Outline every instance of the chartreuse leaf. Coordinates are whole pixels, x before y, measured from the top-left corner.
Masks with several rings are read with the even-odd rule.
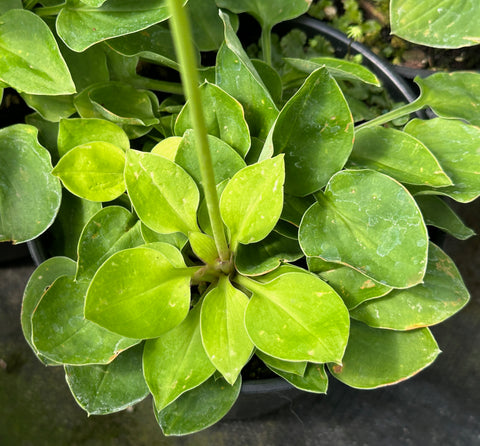
[[[248,166],[236,173],[226,186],[220,198],[220,209],[223,220],[228,228],[230,233],[231,246],[234,251],[239,242],[245,244],[256,242],[261,240],[269,234],[279,219],[283,204],[284,161],[282,154],[274,158],[265,160],[256,164]]]
[[[325,67],[333,78],[341,80],[346,80],[361,81],[371,85],[380,86],[380,82],[374,73],[367,68],[357,63],[350,61],[335,58],[325,57],[315,57],[308,59],[286,58],[284,60],[298,70],[309,74],[311,73],[320,67]]]
[[[216,247],[215,240],[210,236],[204,233],[200,232],[190,232],[189,235],[189,240],[191,247],[193,251],[197,256],[199,258],[207,264],[214,264],[219,260],[219,255]]]
[[[286,174],[285,189],[287,193],[297,196],[306,196],[322,188],[333,174],[341,169],[346,162],[353,146],[353,119],[347,104],[339,87],[324,68],[319,68],[310,75],[302,86],[281,110],[274,127],[272,139],[275,154],[285,153]]]
[[[236,281],[253,293],[245,314],[245,324],[248,334],[257,348],[271,356],[288,361],[336,362],[340,363],[344,352],[348,336],[349,326],[348,312],[341,299],[330,286],[317,277],[307,272],[290,272],[281,275],[266,283],[261,283],[245,277],[237,276]]]
[[[150,393],[143,376],[142,365],[143,344],[139,344],[122,353],[110,363],[106,365],[65,366],[66,378],[67,383],[77,403],[90,415],[99,415],[113,413],[127,408],[144,399]]]
[[[109,257],[115,253],[124,249],[133,248],[144,243],[141,233],[140,227],[140,223],[137,218],[125,208],[118,206],[108,206],[97,213],[88,221],[81,235],[78,246],[78,264],[76,274],[76,280],[91,280],[98,269]]]
[[[57,214],[61,201],[61,185],[58,179],[51,174],[52,165],[49,152],[37,141],[38,130],[33,126],[18,124],[0,130],[0,242],[9,240],[18,243],[30,240],[41,234],[51,225]]]
[[[27,342],[43,362],[48,363],[51,361],[38,354],[38,351],[32,341],[32,317],[35,309],[46,291],[57,278],[64,276],[71,276],[75,273],[76,263],[72,260],[66,257],[51,257],[38,266],[29,279],[23,295],[21,314],[21,325],[24,336]]]
[[[443,230],[449,234],[461,240],[465,240],[476,234],[473,230],[465,225],[460,218],[446,202],[446,201],[438,197],[431,195],[417,195],[415,199],[420,208],[426,224],[434,226]]]
[[[348,265],[379,282],[395,288],[407,288],[422,282],[427,262],[428,235],[421,213],[413,198],[403,186],[388,176],[372,170],[345,170],[334,175],[327,185],[325,192],[316,194],[318,202],[312,205],[305,214],[300,226],[299,237],[300,245],[307,256],[320,257],[327,261]]]
[[[200,329],[200,305],[196,305],[180,325],[154,339],[148,340],[145,345],[143,359],[143,365],[144,375],[148,386],[154,398],[156,410],[160,411],[185,392],[200,385],[213,375],[215,368],[209,359],[203,347]]]
[[[249,299],[244,293],[232,286],[227,276],[222,275],[217,285],[206,294],[202,304],[200,320],[202,341],[206,352],[212,363],[230,385],[234,385],[243,367],[250,358],[254,347],[245,328],[245,312]]]
[[[254,276],[266,273],[275,269],[283,262],[292,262],[301,258],[303,255],[297,240],[286,237],[274,231],[264,239],[257,243],[245,245],[239,245],[238,251],[235,260],[235,265],[237,269],[241,274]]]
[[[125,179],[128,193],[136,212],[145,225],[157,232],[164,233],[180,232],[187,234],[192,231],[199,231],[196,219],[196,213],[199,202],[199,191],[194,181],[181,167],[169,160],[159,155],[129,150],[127,154],[127,161],[125,171]]]
[[[351,387],[363,389],[370,389],[398,383],[414,375],[432,363],[440,352],[437,343],[428,328],[422,328],[405,332],[379,329],[369,327],[363,323],[352,320],[351,324],[349,341],[341,365],[329,365],[329,369],[335,378]]]
[[[188,238],[183,234],[179,232],[167,234],[162,234],[154,231],[149,228],[142,223],[141,226],[141,230],[142,236],[147,244],[148,243],[161,242],[170,244],[174,246],[181,251],[188,241]]]
[[[298,374],[290,373],[270,367],[275,373],[283,378],[297,388],[308,392],[315,393],[326,394],[328,386],[328,378],[323,364],[318,364],[308,363],[304,374],[300,377]]]
[[[216,74],[216,84],[222,89],[241,103],[245,112],[245,118],[250,129],[250,134],[261,139],[265,139],[278,114],[276,106],[267,89],[241,45],[234,31],[226,14],[220,13],[225,25],[225,42],[217,53]]]
[[[448,118],[457,118],[465,120],[473,125],[480,126],[480,111],[478,105],[480,101],[480,74],[472,72],[453,72],[451,73],[436,73],[424,78],[416,77],[415,81],[419,86],[421,90],[420,98],[416,100],[429,106],[438,116]]]
[[[243,108],[239,102],[216,85],[208,82],[199,87],[202,105],[204,112],[205,122],[207,133],[217,137],[232,147],[244,158],[250,147],[251,142],[250,137],[249,128],[245,120]],[[186,130],[193,128],[190,116],[190,107],[188,101],[178,116],[175,125],[175,133],[180,136],[184,134]]]
[[[429,261],[423,284],[404,290],[395,290],[383,298],[364,303],[350,312],[352,318],[359,320],[373,327],[400,330],[407,330],[437,324],[456,313],[466,305],[469,299],[469,294],[453,261],[438,247],[430,242],[429,253]]]
[[[479,155],[480,135],[480,128],[457,120],[437,118],[426,121],[415,119],[409,122],[405,128],[406,132],[421,140],[438,159],[444,170],[453,181],[453,186],[431,189],[419,188],[412,191],[416,193],[447,195],[457,201],[464,203],[472,201],[480,195],[480,159]]]
[[[43,95],[60,95],[76,93],[75,86],[53,35],[49,28],[43,20],[35,14],[29,11],[21,9],[13,9],[0,16],[1,25],[0,30],[0,80],[20,92]],[[31,35],[37,36],[32,40]]]
[[[197,432],[214,424],[226,415],[237,399],[239,395],[242,381],[240,376],[232,387],[222,378],[217,378],[212,376],[202,384],[183,394],[165,408],[160,411],[155,410],[155,414],[158,422],[162,430],[165,435],[185,435]]]
[[[35,310],[32,319],[32,337],[35,348],[42,355],[58,363],[75,365],[98,364],[106,364],[110,362],[122,351],[138,343],[139,339],[132,339],[113,333],[86,319],[83,312],[88,282],[75,282],[73,277],[61,276],[48,288]]]
[[[68,0],[58,16],[57,21],[57,30],[59,35],[69,47],[75,51],[80,52],[98,42],[111,38],[139,31],[159,22],[166,20],[169,16],[166,0],[110,0],[95,8],[79,0]]]
[[[294,374],[299,376],[303,376],[307,367],[307,362],[305,361],[298,362],[286,361],[278,359],[266,354],[260,350],[256,350],[255,353],[270,369],[274,369],[277,371],[281,371],[285,372],[289,374]]]
[[[109,201],[114,199],[121,195],[125,190],[125,183],[123,174],[125,167],[125,154],[123,150],[108,142],[97,141],[80,145],[67,152],[60,160],[52,172],[52,173],[60,178],[67,189],[74,194],[82,198],[92,201]]]
[[[174,162],[180,144],[182,140],[182,137],[172,136],[166,138],[162,140],[158,143],[152,148],[151,152],[162,156]]]
[[[393,34],[415,43],[428,46],[442,48],[455,48],[474,45],[480,43],[480,31],[478,25],[480,21],[480,4],[475,0],[445,0],[441,2],[418,2],[414,0],[390,0],[390,20]]]
[[[425,145],[407,133],[391,128],[371,127],[356,132],[353,150],[349,159],[349,166],[356,168],[370,168],[386,174],[403,183],[419,185],[426,185],[434,187],[451,186],[453,183],[443,170],[438,161]]]
[[[246,166],[245,162],[241,156],[230,146],[219,138],[211,135],[207,135],[208,143],[213,165],[215,184],[218,184],[227,179],[233,178],[234,174]],[[199,162],[196,140],[193,130],[187,130],[182,138],[175,157],[175,162],[185,170],[196,182],[203,193],[203,187]]]
[[[165,242],[152,242],[154,243],[149,243],[144,246],[146,247],[157,250],[166,257],[173,267],[181,269],[186,267],[185,260],[180,250],[173,245]]]
[[[96,273],[89,287],[85,304],[85,317],[111,331],[131,337],[135,337],[143,339],[156,337],[178,325],[187,315],[190,304],[190,280],[192,272],[186,268],[175,268],[164,254],[157,250],[147,247],[138,247],[121,251],[114,254],[102,265]]]
[[[130,145],[128,137],[120,127],[109,121],[103,119],[91,118],[89,119],[77,118],[71,119],[64,119],[60,121],[58,137],[58,150],[61,157],[72,149],[83,144],[96,141],[107,142],[125,151],[129,149]]]

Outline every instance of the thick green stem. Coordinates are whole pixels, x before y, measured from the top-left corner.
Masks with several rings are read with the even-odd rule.
[[[263,56],[264,61],[269,65],[271,66],[272,64],[271,47],[271,33],[272,27],[270,26],[265,26],[262,28],[261,37],[261,41]]]
[[[181,68],[182,81],[187,99],[190,107],[190,115],[197,144],[197,152],[200,166],[200,170],[210,221],[215,242],[221,262],[227,265],[230,260],[230,251],[226,239],[223,222],[220,214],[219,201],[215,183],[213,165],[207,137],[206,125],[202,108],[193,48],[190,26],[187,14],[180,0],[167,0],[172,17],[171,22],[174,40]]]
[[[38,0],[24,0],[23,4],[23,8],[27,10],[29,10],[33,8],[38,2]]]
[[[65,6],[65,3],[61,4],[47,7],[41,7],[33,9],[34,13],[41,17],[44,16],[49,16],[58,15]]]
[[[391,121],[405,116],[415,112],[423,108],[425,105],[421,97],[420,97],[413,102],[407,104],[375,118],[356,127],[356,129],[368,128],[384,124]]]

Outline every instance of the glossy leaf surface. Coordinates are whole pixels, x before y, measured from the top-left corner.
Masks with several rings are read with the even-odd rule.
[[[39,144],[37,139],[38,133],[37,129],[32,126],[19,124],[1,129],[0,132],[0,241],[6,241],[10,240],[19,243],[33,239],[45,231],[52,223],[57,214],[61,200],[61,186],[59,180],[51,174],[52,166],[50,156],[47,150]]]
[[[194,180],[179,166],[171,161],[159,155],[131,150],[127,152],[127,163],[125,171],[125,179],[128,193],[137,213],[142,221],[149,227],[155,231],[162,233],[182,232],[186,234],[191,231],[198,231],[196,219],[196,212],[199,202],[199,192]]]
[[[236,173],[226,186],[221,196],[220,203],[220,209],[223,220],[230,232],[231,243],[234,247],[239,242],[245,244],[256,242],[266,237],[276,224],[280,216],[283,204],[283,194],[284,166],[283,155],[248,166]]]
[[[259,350],[256,350],[255,353],[269,368],[285,372],[289,374],[294,374],[299,376],[303,376],[307,367],[307,361],[299,362],[285,361],[268,355],[263,352]]]
[[[207,264],[214,265],[218,261],[219,257],[214,238],[202,232],[191,232],[189,235],[189,241],[192,249],[196,256],[200,259]]]
[[[276,369],[271,369],[277,374],[283,378],[295,387],[301,390],[313,393],[326,394],[328,386],[328,378],[323,364],[318,364],[308,363],[304,375],[302,376]]]
[[[20,92],[43,95],[60,95],[76,93],[75,86],[53,35],[49,28],[41,18],[29,11],[20,9],[12,9],[1,16],[0,41],[1,54],[0,59],[0,80]],[[30,38],[35,34],[35,39]]]
[[[143,344],[139,344],[123,352],[109,364],[105,365],[73,366],[65,366],[66,378],[67,383],[77,403],[90,415],[99,415],[117,412],[132,406],[146,397],[149,393],[143,374],[142,365]]]
[[[166,256],[157,250],[145,246],[121,251],[111,256],[100,268],[95,275],[89,287],[85,305],[85,317],[114,332],[127,336],[143,339],[156,337],[178,325],[187,315],[190,303],[190,272],[185,269],[176,268],[167,260]]]
[[[62,276],[57,279],[43,296],[32,317],[32,337],[35,348],[44,356],[58,363],[75,365],[98,364],[106,364],[110,362],[122,351],[138,343],[139,340],[125,337],[111,332],[90,321],[85,319],[83,312],[88,283],[82,282],[75,282],[72,277]]]
[[[207,380],[214,373],[215,368],[209,359],[202,344],[200,329],[200,306],[196,306],[181,324],[157,338],[146,342],[144,350],[143,363],[144,375],[148,386],[154,398],[156,410],[162,410],[182,394],[198,386]]]
[[[423,284],[404,290],[395,290],[383,298],[364,303],[351,312],[351,317],[361,321],[372,327],[385,328],[397,330],[407,330],[437,324],[461,310],[467,303],[469,299],[469,294],[453,261],[439,248],[430,243],[429,252],[429,261]]]
[[[329,182],[323,194],[317,194],[318,202],[311,206],[305,215],[300,226],[299,237],[300,245],[307,256],[316,256],[328,261],[348,265],[383,284],[398,288],[406,288],[421,282],[424,275],[427,261],[428,239],[427,231],[420,212],[413,198],[404,187],[386,175],[370,170],[346,170],[335,175]]]
[[[237,281],[253,293],[245,313],[245,325],[250,337],[258,349],[274,357],[289,361],[333,362],[340,363],[347,341],[349,326],[348,312],[341,299],[330,286],[310,273],[293,272],[283,274],[267,283],[261,283],[245,278]]]
[[[339,87],[324,68],[320,68],[312,73],[302,86],[281,110],[274,127],[272,139],[275,154],[285,153],[286,176],[285,187],[286,193],[297,196],[306,196],[322,188],[333,174],[340,170],[344,165],[352,149],[353,141],[353,120],[347,104]]]
[[[353,388],[368,389],[380,387],[397,383],[411,377],[432,363],[440,352],[437,344],[428,328],[424,328],[403,332],[372,328],[362,323],[352,320],[350,336],[346,351],[342,361],[342,365],[329,365],[329,369],[333,376]]]

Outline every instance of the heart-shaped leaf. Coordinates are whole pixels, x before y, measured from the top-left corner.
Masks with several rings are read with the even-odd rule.
[[[277,118],[273,132],[272,139],[275,154],[285,153],[286,176],[285,189],[288,194],[299,196],[306,196],[322,188],[333,174],[341,169],[346,162],[353,146],[353,119],[347,104],[340,89],[336,83],[330,76],[325,68],[319,68],[310,75],[302,86],[283,108]]]
[[[198,386],[204,382],[214,373],[215,369],[204,350],[200,330],[200,304],[194,308],[180,325],[165,333],[156,339],[148,340],[145,345],[143,360],[144,375],[148,386],[154,398],[156,410],[160,411],[185,392]]]
[[[128,193],[134,207],[141,220],[153,230],[162,233],[169,233],[180,232],[187,234],[192,231],[199,231],[196,219],[196,213],[199,202],[199,191],[194,181],[181,167],[169,160],[159,155],[129,150],[127,154],[127,162],[125,170],[125,179]]]
[[[229,279],[225,276],[221,276],[217,285],[207,293],[202,304],[201,313],[201,329],[202,341],[206,352],[212,363],[230,385],[234,385],[241,370],[251,356],[253,349],[253,345],[245,329],[245,310],[249,301],[246,295],[231,285]]]
[[[345,170],[333,176],[324,192],[316,194],[318,202],[312,205],[305,214],[300,226],[299,237],[300,244],[306,256],[316,256],[328,261],[348,265],[381,283],[396,288],[407,288],[421,282],[425,272],[427,262],[428,234],[420,211],[413,198],[403,186],[391,178],[378,172],[369,170]]]
[[[75,86],[53,35],[49,28],[43,20],[35,14],[29,11],[21,9],[12,9],[1,16],[0,41],[1,56],[0,61],[0,80],[20,92],[42,95],[60,95],[76,93]],[[35,39],[30,38],[34,35]]]
[[[352,320],[350,336],[345,354],[342,361],[342,365],[329,365],[329,369],[335,378],[351,387],[363,389],[371,389],[397,383],[411,377],[432,363],[440,352],[437,343],[428,328],[424,328],[404,332],[372,328],[360,322]]]
[[[404,290],[394,290],[385,297],[364,303],[351,312],[351,317],[361,321],[372,327],[400,330],[405,330],[437,324],[450,317],[462,309],[467,303],[469,299],[469,294],[453,261],[439,248],[431,243],[429,249],[429,261],[423,284]]]
[[[52,167],[49,153],[37,140],[38,130],[33,126],[18,124],[0,130],[0,241],[12,240],[16,243],[24,242],[32,239],[43,233],[52,223],[58,212],[61,200],[61,186],[59,180],[51,174]]]
[[[143,344],[139,344],[122,353],[109,364],[105,365],[73,366],[65,366],[66,380],[69,387],[78,404],[90,415],[99,415],[117,412],[132,406],[145,398],[150,393],[143,375],[142,364]]]
[[[290,272],[281,275],[267,283],[261,283],[239,275],[235,280],[253,293],[245,314],[245,325],[248,333],[257,348],[271,356],[289,361],[335,362],[340,364],[348,338],[349,322],[348,311],[340,298],[331,287],[317,277],[307,272]]]
[[[139,339],[131,339],[111,332],[84,318],[83,312],[88,282],[75,282],[73,277],[61,276],[46,291],[35,310],[32,319],[32,334],[33,344],[40,354],[58,363],[76,365],[99,364],[106,364],[110,362],[122,351],[138,343]]]
[[[102,265],[95,275],[88,290],[85,305],[85,317],[114,332],[127,336],[141,339],[154,338],[178,325],[187,315],[190,304],[190,284],[191,272],[185,268],[175,268],[164,255],[158,250],[146,247],[138,247],[121,251],[114,254]]]

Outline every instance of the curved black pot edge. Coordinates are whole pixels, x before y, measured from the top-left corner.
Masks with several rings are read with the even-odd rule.
[[[362,54],[364,64],[375,73],[394,100],[412,102],[416,96],[409,84],[400,75],[396,73],[391,65],[379,57],[361,43],[351,41],[346,35],[324,23],[307,16],[303,16],[297,19],[277,25],[274,31],[289,30],[293,27],[301,29],[309,35],[322,34],[330,41],[335,50],[336,56],[343,57],[349,51],[354,54]],[[268,414],[280,409],[290,403],[296,398],[307,393],[296,388],[282,378],[268,378],[270,379],[246,380],[242,384],[240,397],[224,419],[229,420],[252,418]],[[45,251],[38,239],[28,242],[28,249],[33,260],[37,266],[45,260]],[[424,117],[423,112],[417,113],[417,117]]]

